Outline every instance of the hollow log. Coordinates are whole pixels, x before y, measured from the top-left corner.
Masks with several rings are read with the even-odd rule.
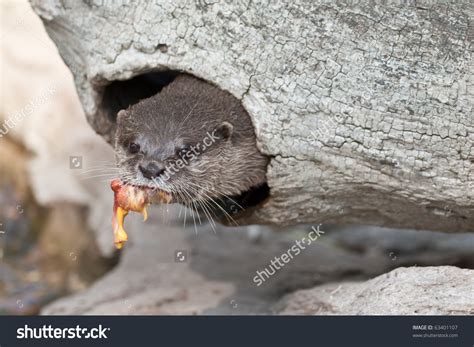
[[[305,1],[182,1],[30,0],[74,77],[78,93],[89,122],[96,132],[110,142],[114,135],[116,111],[128,104],[153,94],[176,72],[190,73],[227,90],[240,99],[252,118],[257,136],[259,149],[271,158],[267,173],[270,196],[241,222],[266,224],[327,223],[345,224],[354,223],[453,232],[474,231],[474,105],[473,25],[474,3],[470,1],[359,1],[355,2]]]

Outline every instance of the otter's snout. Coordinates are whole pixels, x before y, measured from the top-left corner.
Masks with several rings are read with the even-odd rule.
[[[157,178],[165,171],[165,168],[155,162],[152,162],[145,165],[139,165],[139,169],[145,178],[152,180],[152,179]]]

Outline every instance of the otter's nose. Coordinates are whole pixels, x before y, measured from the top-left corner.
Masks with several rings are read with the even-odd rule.
[[[162,174],[165,170],[157,164],[152,162],[153,163],[150,163],[145,166],[139,165],[139,168],[145,178],[152,179],[156,178]]]

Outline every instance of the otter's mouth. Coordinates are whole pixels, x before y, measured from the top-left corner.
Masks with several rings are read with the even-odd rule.
[[[169,203],[179,203],[177,198],[175,193],[174,195],[170,190],[163,187],[157,183],[150,183],[148,184],[141,181],[138,182],[135,180],[120,178],[119,179],[123,184],[143,191],[147,193],[151,197],[155,195],[160,195],[158,194],[163,193],[170,197]]]
[[[161,191],[151,191],[136,186],[125,184],[119,179],[114,179],[111,183],[111,188],[114,193],[114,202],[112,224],[113,227],[114,243],[117,249],[121,249],[128,240],[128,235],[124,228],[124,221],[129,212],[140,212],[146,221],[148,217],[147,207],[152,203],[163,203],[167,204],[171,202],[171,196],[168,194]]]

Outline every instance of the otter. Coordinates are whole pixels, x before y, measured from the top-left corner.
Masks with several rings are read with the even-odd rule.
[[[115,150],[120,179],[126,184],[162,190],[172,195],[172,201],[200,210],[223,209],[216,201],[236,198],[249,191],[266,185],[266,169],[269,159],[257,149],[254,128],[250,117],[238,99],[228,92],[193,76],[181,74],[158,93],[118,112],[115,140]]]

